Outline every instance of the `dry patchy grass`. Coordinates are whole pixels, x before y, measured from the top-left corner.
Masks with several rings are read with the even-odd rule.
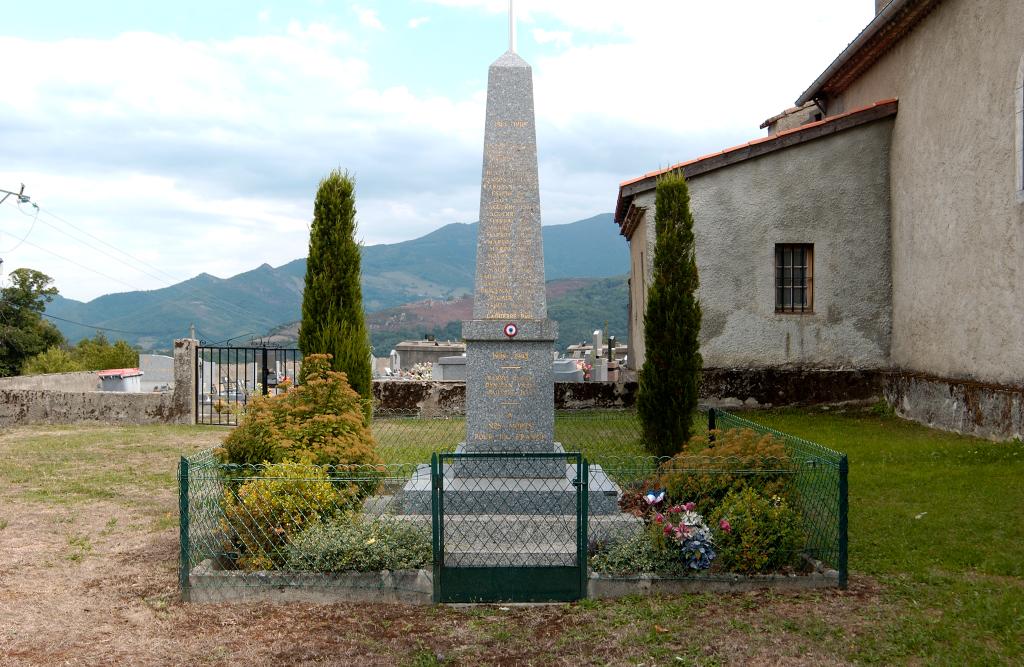
[[[915,656],[936,655],[935,640],[923,648],[893,636],[906,618],[909,602],[898,584],[854,574],[850,590],[788,594],[703,595],[540,606],[419,607],[355,604],[318,605],[302,604],[190,605],[178,601],[175,467],[178,456],[216,444],[225,431],[206,427],[115,427],[21,428],[0,434],[0,588],[0,663],[7,665],[165,664],[560,665],[794,665],[916,661]],[[942,618],[949,611],[923,603],[923,618]],[[998,643],[988,657],[997,663],[1006,647]],[[1020,588],[1020,579],[1011,576],[1005,586]]]

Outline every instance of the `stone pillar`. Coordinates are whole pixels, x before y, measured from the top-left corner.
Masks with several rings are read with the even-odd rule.
[[[532,77],[530,65],[510,50],[491,65],[489,72],[473,319],[463,323],[463,337],[467,342],[467,437],[464,452],[553,452],[554,414],[552,355],[558,325],[547,318]],[[549,466],[551,476],[564,476],[564,464]]]
[[[172,398],[172,413],[170,422],[174,423],[191,425],[196,423],[196,370],[198,339],[175,339],[173,352],[174,388]]]

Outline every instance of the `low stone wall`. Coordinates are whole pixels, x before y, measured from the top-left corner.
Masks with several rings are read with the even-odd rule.
[[[426,414],[440,413],[457,414],[464,413],[466,385],[462,382],[402,381],[404,380],[379,380],[373,382],[373,390],[375,409],[389,411],[413,411],[418,410]]]
[[[1024,437],[1024,386],[1015,387],[944,378],[909,372],[896,372],[890,376],[885,387],[885,398],[899,416],[936,428],[996,440],[1007,440]]]
[[[788,369],[704,369],[700,390],[702,403],[715,407],[734,409],[796,405],[807,405],[879,400],[882,396],[887,372],[872,370]],[[465,404],[465,383],[384,380],[374,382],[374,395],[377,408],[388,410],[420,410],[426,412],[463,412]],[[558,382],[554,391],[556,409],[610,409],[635,407],[637,382],[602,382],[564,383]]]
[[[208,560],[189,573],[189,591],[183,592],[186,600],[195,603],[305,602],[319,604],[335,604],[341,602],[361,602],[430,605],[433,597],[433,573],[427,570],[333,573],[277,572],[246,572],[217,570]],[[653,595],[750,592],[754,591],[793,592],[840,587],[838,572],[829,570],[805,575],[708,575],[696,574],[690,577],[671,579],[648,574],[624,577],[617,577],[591,572],[588,577],[586,597],[593,599],[612,599],[628,596],[649,596]]]
[[[883,370],[784,369],[770,368],[754,369],[748,368],[732,369],[710,368],[703,371],[700,389],[701,402],[710,406],[731,409],[824,404],[856,401],[871,401],[881,399],[888,372]]]
[[[0,426],[10,426],[30,424],[71,424],[86,421],[96,421],[115,424],[191,423],[192,415],[176,406],[172,393],[77,392],[0,389]]]
[[[76,372],[20,376],[0,378],[0,389],[60,391],[69,392],[84,392],[97,391],[102,387],[97,372],[93,371]]]

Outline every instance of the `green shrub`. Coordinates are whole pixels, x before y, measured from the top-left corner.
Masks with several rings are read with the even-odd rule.
[[[285,546],[305,529],[358,506],[360,492],[355,485],[333,485],[323,468],[303,463],[285,462],[266,466],[258,477],[225,492],[223,504],[224,513],[222,528],[228,539],[228,547],[238,553],[238,567],[247,570],[273,569],[285,561]]]
[[[287,567],[294,570],[324,572],[400,570],[423,568],[431,562],[432,548],[429,527],[387,519],[364,521],[357,515],[347,515],[325,523],[312,525],[292,540],[287,549]]]
[[[694,221],[690,209],[690,198],[684,174],[681,170],[665,174],[657,179],[655,199],[655,242],[652,277],[648,290],[644,321],[646,358],[639,373],[636,401],[637,413],[642,425],[645,447],[655,456],[671,456],[682,450],[692,432],[692,419],[697,407],[702,360],[699,339],[702,317],[701,307],[697,295],[699,280],[695,251]]]
[[[375,451],[375,443],[364,412],[362,398],[349,386],[345,373],[330,371],[330,355],[312,355],[303,360],[304,383],[275,396],[257,397],[250,402],[237,428],[228,435],[217,454],[223,462],[250,465],[291,461],[322,465],[373,465],[381,462]]]
[[[768,496],[776,495],[789,499],[792,491],[795,466],[786,451],[784,442],[776,437],[759,433],[750,429],[736,429],[714,432],[715,440],[711,441],[708,434],[698,435],[690,440],[685,450],[662,464],[653,488],[664,488],[672,502],[696,502],[698,514],[707,515],[732,491],[752,488]]]
[[[767,497],[750,488],[739,490],[730,492],[712,516],[712,525],[720,525],[723,520],[728,522],[730,530],[717,532],[716,540],[718,559],[716,563],[719,570],[743,574],[754,574],[776,572],[784,568],[797,565],[799,561],[799,554],[805,543],[805,536],[799,516],[781,496]]]
[[[362,405],[368,420],[371,416],[372,378],[370,337],[366,326],[361,287],[361,249],[356,237],[355,180],[349,173],[336,168],[320,182],[315,198],[306,267],[298,345],[304,355],[328,353],[332,355],[332,369],[346,373],[350,385],[365,400]]]
[[[681,576],[688,572],[685,564],[677,553],[666,548],[658,548],[652,541],[652,534],[650,530],[644,530],[627,539],[600,546],[590,558],[590,566],[594,571],[617,576],[625,576],[646,573],[654,573],[671,576]]]

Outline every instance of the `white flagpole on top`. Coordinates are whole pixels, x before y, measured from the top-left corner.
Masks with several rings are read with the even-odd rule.
[[[516,52],[517,46],[517,29],[515,13],[514,0],[509,0],[509,23],[510,41],[509,48],[511,52]]]

